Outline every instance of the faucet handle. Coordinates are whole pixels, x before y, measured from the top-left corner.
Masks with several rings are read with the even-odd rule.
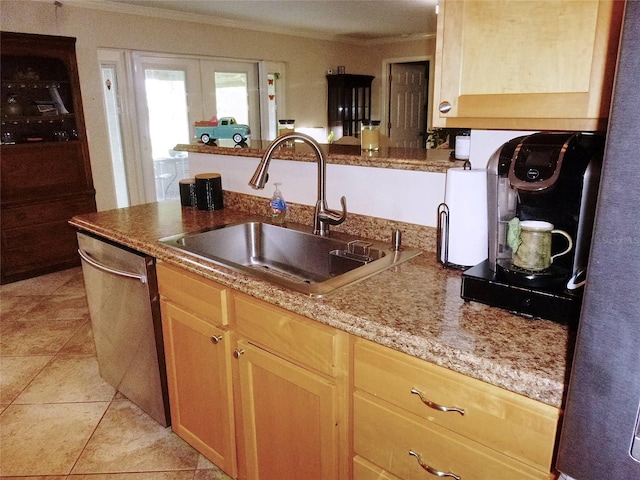
[[[316,204],[314,219],[314,234],[324,236],[329,236],[329,225],[338,225],[344,222],[347,215],[346,198],[341,196],[342,212],[331,210],[326,207],[326,203],[319,200]]]
[[[342,212],[337,211],[329,209],[320,209],[317,213],[318,219],[323,223],[333,225],[338,225],[344,222],[347,216],[346,197],[342,195],[341,200]]]

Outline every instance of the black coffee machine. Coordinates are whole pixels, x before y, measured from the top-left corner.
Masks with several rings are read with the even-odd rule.
[[[605,139],[600,133],[538,133],[513,139],[500,147],[490,158],[487,168],[489,251],[487,260],[463,272],[461,298],[496,306],[531,318],[544,318],[563,323],[574,323],[579,316],[598,191]],[[550,267],[541,271],[528,271],[512,264],[512,252],[507,241],[508,222],[515,217],[524,220],[543,220],[568,233],[574,241],[574,250],[554,261]],[[564,249],[563,238],[554,238],[551,251],[556,252]]]

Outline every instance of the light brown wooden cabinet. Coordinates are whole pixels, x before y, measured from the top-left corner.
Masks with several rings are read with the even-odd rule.
[[[299,479],[304,480],[347,479],[349,464],[348,431],[348,334],[312,321],[207,280],[173,266],[159,262],[157,274],[160,294],[172,423],[173,431],[231,476],[251,480]]]
[[[495,129],[550,130],[578,130],[593,131],[606,129],[616,62],[618,42],[624,2],[613,0],[574,1],[538,0],[524,2],[492,0],[440,1],[437,29],[433,125],[437,127]]]
[[[427,467],[439,472],[456,475],[467,480],[550,479],[555,439],[560,413],[557,409],[364,340],[357,340],[354,346],[354,462],[355,480],[370,479],[379,468],[392,478],[412,479],[424,478]]]
[[[157,265],[172,423],[174,431],[227,473],[242,480],[318,479],[405,480],[426,478],[425,466],[469,480],[539,480],[552,478],[552,461],[560,410],[351,335],[234,290],[161,261]]]
[[[240,340],[236,346],[242,354],[238,360],[239,368],[239,394],[237,398],[238,409],[243,421],[240,461],[246,471],[245,479],[338,479],[338,403],[337,387],[332,381],[285,360],[246,341]]]
[[[234,294],[236,328],[239,338],[236,351],[238,374],[235,399],[242,439],[239,443],[239,462],[242,478],[254,480],[309,480],[346,479],[349,461],[348,448],[348,387],[347,380],[348,334],[323,325],[242,294]]]
[[[227,300],[230,292],[224,287],[177,268],[159,263],[157,269],[158,285],[161,296],[161,310],[172,427],[173,431],[206,457],[230,475],[236,476],[237,468],[231,368],[231,333],[224,328],[228,321]]]

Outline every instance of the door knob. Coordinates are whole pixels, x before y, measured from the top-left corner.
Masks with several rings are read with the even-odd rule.
[[[244,349],[240,349],[238,350],[234,350],[233,355],[236,359],[240,358],[240,356],[241,356],[245,353]]]

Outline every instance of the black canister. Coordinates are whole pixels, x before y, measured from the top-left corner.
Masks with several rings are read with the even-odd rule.
[[[218,173],[204,173],[195,175],[195,181],[197,208],[201,210],[217,210],[223,208],[223,195],[221,179],[221,175]]]
[[[179,185],[181,205],[187,207],[192,207],[197,206],[195,178],[189,179],[183,179],[179,181]]]

